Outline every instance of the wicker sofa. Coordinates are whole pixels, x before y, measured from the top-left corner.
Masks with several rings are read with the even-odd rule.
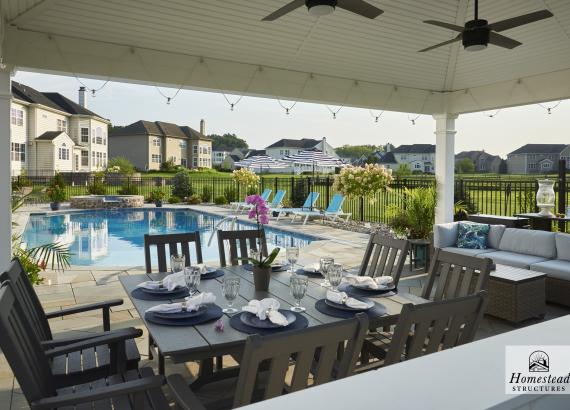
[[[503,225],[490,225],[488,240],[488,247],[484,249],[466,249],[457,247],[458,222],[434,225],[434,247],[449,251],[472,256],[491,258],[494,263],[512,266],[546,273],[546,301],[570,306],[570,234],[511,228],[507,228]]]

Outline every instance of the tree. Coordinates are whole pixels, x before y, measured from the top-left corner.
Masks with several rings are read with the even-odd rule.
[[[125,157],[119,156],[111,158],[108,162],[107,170],[110,170],[117,166],[117,172],[127,175],[129,175],[135,172],[135,167],[131,161]]]
[[[475,167],[472,161],[468,158],[463,158],[456,163],[456,172],[459,173],[474,173],[475,171]]]
[[[377,151],[382,149],[382,146],[370,145],[349,145],[347,144],[342,146],[335,149],[338,156],[348,158],[359,158],[363,156],[367,157]]]
[[[221,151],[231,151],[236,148],[243,149],[248,149],[248,144],[244,139],[240,138],[235,134],[231,133],[226,133],[222,135],[212,134],[207,136],[212,139],[212,150]]]

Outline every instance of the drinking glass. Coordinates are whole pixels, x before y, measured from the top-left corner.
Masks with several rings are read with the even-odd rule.
[[[229,277],[223,279],[222,286],[223,295],[227,301],[227,308],[222,309],[223,313],[229,314],[238,312],[238,310],[233,307],[233,303],[239,292],[240,284],[240,277]]]
[[[299,248],[297,247],[287,247],[286,250],[286,258],[289,263],[290,267],[290,273],[293,274],[294,272],[294,267],[298,259],[299,255]]]
[[[170,256],[170,268],[172,273],[180,272],[184,270],[185,266],[185,256],[184,254],[180,255],[175,254]]]
[[[296,275],[292,275],[290,281],[290,285],[291,295],[295,298],[296,302],[295,306],[291,307],[290,310],[294,312],[302,312],[306,310],[305,308],[301,306],[301,301],[305,295],[307,290],[308,284],[308,277],[304,276]]]
[[[200,269],[196,267],[184,267],[184,273],[185,281],[189,291],[190,297],[198,293],[199,293],[198,288],[201,278]]]
[[[338,291],[338,287],[340,284],[342,280],[343,265],[339,263],[334,263],[328,267],[328,279],[332,288],[332,290],[336,292]]]
[[[334,258],[330,257],[324,257],[320,259],[320,271],[323,277],[324,277],[324,281],[321,284],[321,286],[328,287],[330,287],[330,283],[328,279],[328,270],[331,265],[334,264]]]

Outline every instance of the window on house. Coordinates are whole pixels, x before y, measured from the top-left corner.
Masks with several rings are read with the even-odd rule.
[[[103,152],[105,153],[102,153],[103,160],[102,163],[103,167],[106,167],[107,165],[107,153]]]
[[[68,147],[67,149],[64,143],[63,146],[58,149],[58,156],[59,160],[69,160],[69,152],[70,154]]]
[[[152,158],[151,159],[153,163],[160,163],[162,162],[161,155],[159,154],[152,154]]]
[[[170,159],[175,165],[177,161],[177,157],[175,156],[171,156]]]
[[[14,161],[25,162],[25,148],[26,148],[25,144],[15,143],[11,143],[11,160]]]
[[[193,158],[193,166],[195,167],[199,166],[196,164],[198,164],[197,162],[197,158]]]
[[[198,153],[198,145],[193,145],[193,154],[197,155]]]
[[[88,167],[89,165],[89,155],[88,151],[82,151],[81,154],[81,166],[84,167]]]
[[[401,160],[407,160],[407,156],[406,155],[402,155],[401,158]]]
[[[23,126],[23,110],[16,108],[11,108],[11,124],[14,125],[19,126]]]
[[[60,131],[67,132],[67,120],[61,119],[57,119],[57,130]]]
[[[96,143],[102,145],[103,143],[103,138],[102,131],[101,127],[97,127],[96,130]]]
[[[419,163],[415,163],[414,166],[415,169],[421,169],[421,164]]]
[[[152,143],[153,147],[154,146],[160,147],[161,145],[161,139],[159,138],[153,138]]]
[[[536,165],[538,164],[533,163],[529,163],[528,166],[529,169],[536,169]]]
[[[541,164],[541,168],[544,169],[550,169],[552,167],[552,163],[551,163],[547,161],[548,162],[544,162]]]
[[[84,143],[88,143],[89,141],[89,128],[84,128],[82,127],[80,131],[81,135],[81,142]]]

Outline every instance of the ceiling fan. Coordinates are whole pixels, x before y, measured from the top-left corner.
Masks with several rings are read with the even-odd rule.
[[[380,9],[362,0],[294,0],[262,19],[262,21],[273,21],[303,6],[306,6],[310,15],[317,17],[332,14],[336,7],[346,10],[367,18],[374,19],[384,12]]]
[[[474,19],[465,23],[464,27],[449,23],[431,20],[423,21],[425,23],[449,29],[460,33],[455,38],[418,51],[420,52],[426,52],[461,40],[465,50],[470,51],[477,51],[485,49],[489,43],[503,48],[512,49],[521,45],[522,43],[497,33],[510,29],[554,16],[550,11],[545,9],[531,13],[489,24],[487,20],[479,19],[478,10],[478,0],[474,0]]]

